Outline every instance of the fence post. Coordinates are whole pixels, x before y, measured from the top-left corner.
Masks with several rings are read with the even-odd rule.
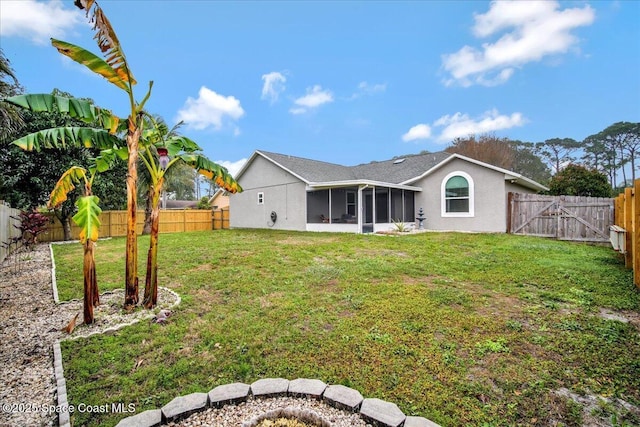
[[[623,228],[628,231],[625,234],[625,246],[627,250],[625,254],[625,266],[629,268],[633,267],[634,258],[632,241],[633,219],[633,207],[634,205],[633,188],[627,187],[625,190],[624,223]]]
[[[512,229],[512,225],[513,205],[513,201],[514,193],[512,192],[508,192],[507,199],[507,228],[506,232],[511,235]]]
[[[633,217],[631,235],[632,233],[631,244],[631,250],[629,251],[632,258],[632,265],[634,273],[634,284],[640,289],[640,228],[640,178],[634,181],[634,187],[633,191],[634,195],[633,205],[632,203],[633,211]]]

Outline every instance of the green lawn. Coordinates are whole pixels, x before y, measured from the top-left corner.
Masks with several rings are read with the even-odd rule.
[[[632,275],[610,248],[518,236],[433,233],[393,237],[366,235],[231,230],[160,235],[159,283],[178,292],[184,298],[166,327],[144,322],[109,335],[64,342],[62,346],[69,401],[73,404],[135,403],[138,411],[162,406],[175,396],[210,390],[217,385],[240,381],[250,383],[263,377],[315,378],[356,388],[366,397],[376,397],[396,403],[406,414],[424,416],[445,426],[557,425],[581,425],[581,413],[574,403],[551,392],[564,386],[574,392],[621,398],[640,405],[640,337],[633,325],[598,317],[600,308],[640,312],[640,294],[632,283]],[[81,245],[54,245],[60,299],[82,297]],[[96,253],[100,291],[124,285],[124,239],[100,241]],[[74,425],[112,425],[125,415],[75,413]],[[148,238],[139,238],[140,278],[142,288]],[[602,414],[633,424],[640,420],[629,414],[606,414],[611,409],[602,404]]]

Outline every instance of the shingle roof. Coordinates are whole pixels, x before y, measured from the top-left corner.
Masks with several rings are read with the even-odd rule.
[[[325,162],[313,160],[259,150],[257,151],[300,177],[307,182],[321,182],[351,180],[357,179],[354,175],[351,167]]]
[[[318,183],[357,180],[367,180],[399,184],[421,175],[428,170],[450,157],[450,153],[443,152],[405,156],[395,159],[352,166],[346,166],[325,162],[259,150],[260,153],[310,183]]]

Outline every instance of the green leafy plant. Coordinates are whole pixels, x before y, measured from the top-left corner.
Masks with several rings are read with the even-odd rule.
[[[208,210],[206,209],[211,209],[210,203],[209,202],[209,198],[205,196],[200,199],[197,204],[197,209]]]
[[[482,342],[476,344],[475,348],[478,353],[483,356],[488,353],[508,353],[510,350],[507,344],[507,340],[501,337],[494,340],[488,339]]]
[[[407,232],[411,231],[410,230],[409,226],[405,223],[401,221],[398,221],[392,220],[392,223],[394,227],[394,231],[400,232],[402,233]]]

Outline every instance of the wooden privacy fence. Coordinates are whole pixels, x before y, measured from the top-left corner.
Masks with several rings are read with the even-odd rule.
[[[213,211],[213,230],[225,229],[229,229],[229,208],[217,210]]]
[[[612,240],[616,237],[620,237],[623,244],[620,249],[625,258],[625,265],[629,268],[633,268],[634,276],[634,284],[640,289],[640,205],[640,179],[636,179],[633,187],[625,188],[624,192],[615,198],[615,226],[620,227],[619,232],[612,232]]]
[[[551,196],[534,194],[508,193],[508,218],[507,233],[520,234],[554,238],[560,240],[565,240],[600,243],[609,243],[609,227],[614,224],[614,199],[576,196]]]
[[[7,245],[12,238],[21,236],[20,230],[15,227],[20,225],[20,220],[15,218],[19,218],[20,210],[12,208],[0,201],[0,263],[9,255]]]
[[[160,210],[160,217],[159,232],[164,233],[194,231],[209,230],[213,230],[213,218],[211,210],[204,210],[188,209],[186,210]],[[127,211],[103,211],[100,216],[100,238],[111,237],[125,236],[127,225]],[[49,225],[48,232],[40,238],[40,241],[60,241],[64,240],[64,232],[61,223],[55,218],[53,224]],[[136,218],[136,225],[137,233],[141,234],[143,229],[145,216],[144,211],[138,210]],[[71,239],[78,239],[79,233],[79,229],[72,221],[71,230]]]

